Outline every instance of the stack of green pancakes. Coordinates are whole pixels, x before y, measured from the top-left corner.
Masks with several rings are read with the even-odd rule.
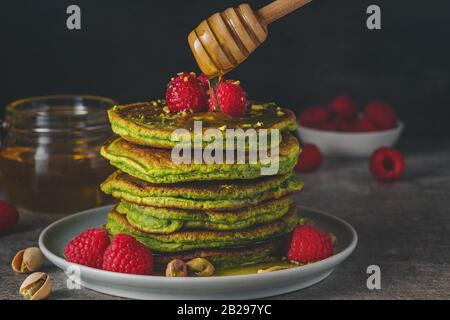
[[[300,147],[292,132],[296,127],[296,120],[293,113],[272,103],[252,103],[243,117],[232,117],[221,112],[179,113],[170,113],[162,100],[113,107],[108,112],[113,131],[118,135],[105,143],[100,152],[117,170],[102,183],[101,188],[104,192],[120,200],[108,215],[106,227],[111,236],[120,233],[130,234],[152,250],[157,268],[164,268],[169,261],[176,258],[186,260],[196,257],[205,257],[218,269],[269,261],[285,254],[285,241],[298,222],[297,210],[291,195],[302,190],[303,185],[293,170],[298,158]],[[202,121],[201,133],[213,128],[223,131],[230,129],[253,129],[257,132],[277,130],[281,133],[276,141],[270,141],[270,146],[279,150],[275,155],[278,162],[278,170],[271,175],[262,175],[262,169],[270,165],[259,158],[255,161],[214,163],[181,163],[173,160],[172,151],[181,144],[188,143],[193,152],[199,146],[203,151],[212,140],[196,132],[195,121]],[[250,144],[233,145],[232,152],[242,151],[249,159]],[[185,130],[184,140],[175,141],[173,131],[180,128]]]

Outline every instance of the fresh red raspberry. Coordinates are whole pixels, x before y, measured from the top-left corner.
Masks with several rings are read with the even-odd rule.
[[[0,234],[4,234],[9,232],[12,231],[17,224],[19,217],[19,215],[15,207],[8,203],[8,202],[0,200]]]
[[[313,107],[307,109],[300,114],[299,118],[299,122],[302,126],[315,128],[313,127],[315,127],[321,123],[328,121],[329,117],[329,113],[327,108],[323,107]]]
[[[92,228],[85,231],[76,237],[67,244],[64,251],[67,261],[95,268],[102,269],[103,255],[110,242],[108,234],[106,230],[101,228]]]
[[[247,97],[245,92],[240,85],[239,81],[230,80],[226,80],[219,83],[217,87],[210,90],[209,108],[211,112],[212,111],[220,110],[225,113],[236,117],[238,116],[242,116],[245,114],[247,105]]]
[[[130,236],[131,235],[123,234],[119,233],[118,235],[117,233],[113,239],[113,243],[118,246],[120,247],[125,246],[135,245],[137,243],[139,244],[134,237]]]
[[[354,123],[353,130],[355,132],[372,132],[380,130],[369,120],[367,116],[363,116],[363,117],[355,121],[357,122]]]
[[[338,116],[344,119],[348,120],[353,118],[357,115],[355,103],[347,96],[346,95],[342,95],[334,98],[330,103],[330,108],[333,113]]]
[[[305,172],[311,172],[317,170],[320,166],[322,162],[322,155],[318,147],[312,144],[303,144],[302,147],[302,152],[299,156],[298,161],[295,167],[296,172],[300,173]]]
[[[298,226],[294,229],[288,254],[288,260],[303,263],[311,263],[325,259],[331,256],[333,252],[333,246],[331,237],[321,230],[316,227],[309,225],[305,225],[301,226]]]
[[[204,111],[207,105],[206,90],[200,80],[199,81],[194,73],[189,73],[183,72],[178,74],[175,78],[172,78],[168,85],[166,92],[166,103],[170,111],[174,113],[191,110],[194,112]]]
[[[380,181],[386,182],[398,180],[403,174],[405,169],[405,161],[402,155],[396,150],[392,148],[382,147],[374,152],[371,157],[370,164],[370,170],[374,177],[375,177]]]
[[[152,255],[149,249],[137,241],[131,236],[124,234],[117,234],[113,239],[111,244],[105,251],[103,259],[103,269],[109,271],[123,273],[145,275],[150,275],[153,271],[153,260]]]
[[[373,101],[368,104],[365,109],[365,114],[369,120],[373,123],[373,125],[379,129],[384,130],[395,128],[397,125],[397,121],[396,116],[393,110],[389,104],[381,101]]]

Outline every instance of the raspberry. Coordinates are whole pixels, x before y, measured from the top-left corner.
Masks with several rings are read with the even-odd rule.
[[[330,108],[333,113],[338,116],[348,120],[353,118],[356,117],[356,106],[354,103],[348,96],[342,95],[343,96],[338,96],[333,99],[330,103]]]
[[[307,127],[315,127],[321,123],[328,121],[329,117],[329,113],[326,107],[313,107],[307,109],[300,114],[299,121],[300,124]]]
[[[225,113],[234,116],[241,116],[245,114],[246,110],[247,103],[247,99],[246,94],[240,85],[239,81],[230,80],[226,80],[219,83],[217,87],[211,90],[210,91],[209,107],[210,111],[220,110]]]
[[[206,91],[201,81],[197,79],[195,73],[189,73],[183,72],[178,74],[175,78],[172,78],[168,85],[166,93],[166,103],[172,113],[190,110],[194,112],[204,111],[206,107],[207,103]]]
[[[85,231],[76,237],[67,244],[64,251],[67,261],[95,268],[101,269],[103,261],[103,255],[110,242],[108,234],[105,229],[99,228],[92,228]]]
[[[403,175],[405,168],[405,162],[403,156],[396,150],[392,148],[382,147],[374,152],[371,157],[370,164],[370,170],[374,177],[375,177],[380,181],[386,182],[393,181],[399,179]]]
[[[135,240],[135,238],[129,235],[125,234],[117,234],[113,239],[113,243],[120,247],[125,246],[131,245],[135,245],[136,243],[140,244]]]
[[[374,124],[369,120],[367,116],[363,116],[363,117],[359,119],[354,123],[353,130],[355,132],[369,132],[378,131],[378,128],[374,126]]]
[[[149,249],[134,239],[133,237],[126,234],[117,234],[113,239],[111,244],[105,251],[103,259],[103,269],[108,271],[132,274],[149,275],[153,273],[153,260],[152,255]]]
[[[322,156],[320,151],[316,145],[310,144],[304,144],[302,147],[302,152],[299,156],[298,161],[295,167],[296,172],[310,172],[314,171],[319,168],[322,162]]]
[[[291,261],[295,261],[301,263],[310,263],[322,260],[331,256],[333,252],[333,246],[331,237],[316,227],[308,225],[301,226],[298,226],[294,229],[288,254],[288,259]]]
[[[14,229],[14,228],[17,224],[19,217],[18,213],[15,207],[8,203],[9,202],[1,201],[0,199],[0,234],[4,234],[9,232]]]
[[[365,109],[365,114],[369,120],[373,123],[373,125],[379,129],[384,130],[395,128],[397,125],[397,120],[395,114],[390,105],[384,102],[380,101],[373,101],[368,104]]]

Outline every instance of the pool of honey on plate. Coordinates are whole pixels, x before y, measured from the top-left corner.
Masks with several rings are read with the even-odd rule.
[[[63,95],[61,96],[45,96],[22,99],[14,102],[6,107],[5,119],[0,151],[0,190],[7,200],[17,207],[44,213],[72,213],[112,202],[112,199],[102,194],[98,186],[113,170],[106,160],[99,155],[100,145],[112,135],[106,112],[115,102],[108,98],[84,95]]]

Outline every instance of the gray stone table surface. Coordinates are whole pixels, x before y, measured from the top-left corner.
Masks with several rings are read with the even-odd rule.
[[[409,139],[404,141],[398,148],[404,153],[407,163],[405,176],[398,182],[388,184],[376,182],[369,173],[367,160],[344,160],[326,159],[324,164],[318,172],[304,175],[305,189],[297,200],[303,205],[332,213],[346,220],[354,226],[359,235],[359,245],[351,257],[340,266],[335,271],[328,279],[313,287],[300,291],[275,297],[276,299],[450,299],[450,140]],[[0,237],[0,299],[19,299],[18,289],[25,276],[14,274],[10,268],[10,260],[17,251],[23,248],[37,245],[38,234],[48,224],[62,216],[22,212],[20,224],[13,234]],[[64,274],[55,267],[47,265],[44,270],[49,273],[54,283],[55,289],[51,296],[52,299],[118,299],[86,289],[76,290],[66,290]],[[369,265],[378,265],[381,269],[381,290],[369,290],[366,286],[367,275],[366,270]]]

